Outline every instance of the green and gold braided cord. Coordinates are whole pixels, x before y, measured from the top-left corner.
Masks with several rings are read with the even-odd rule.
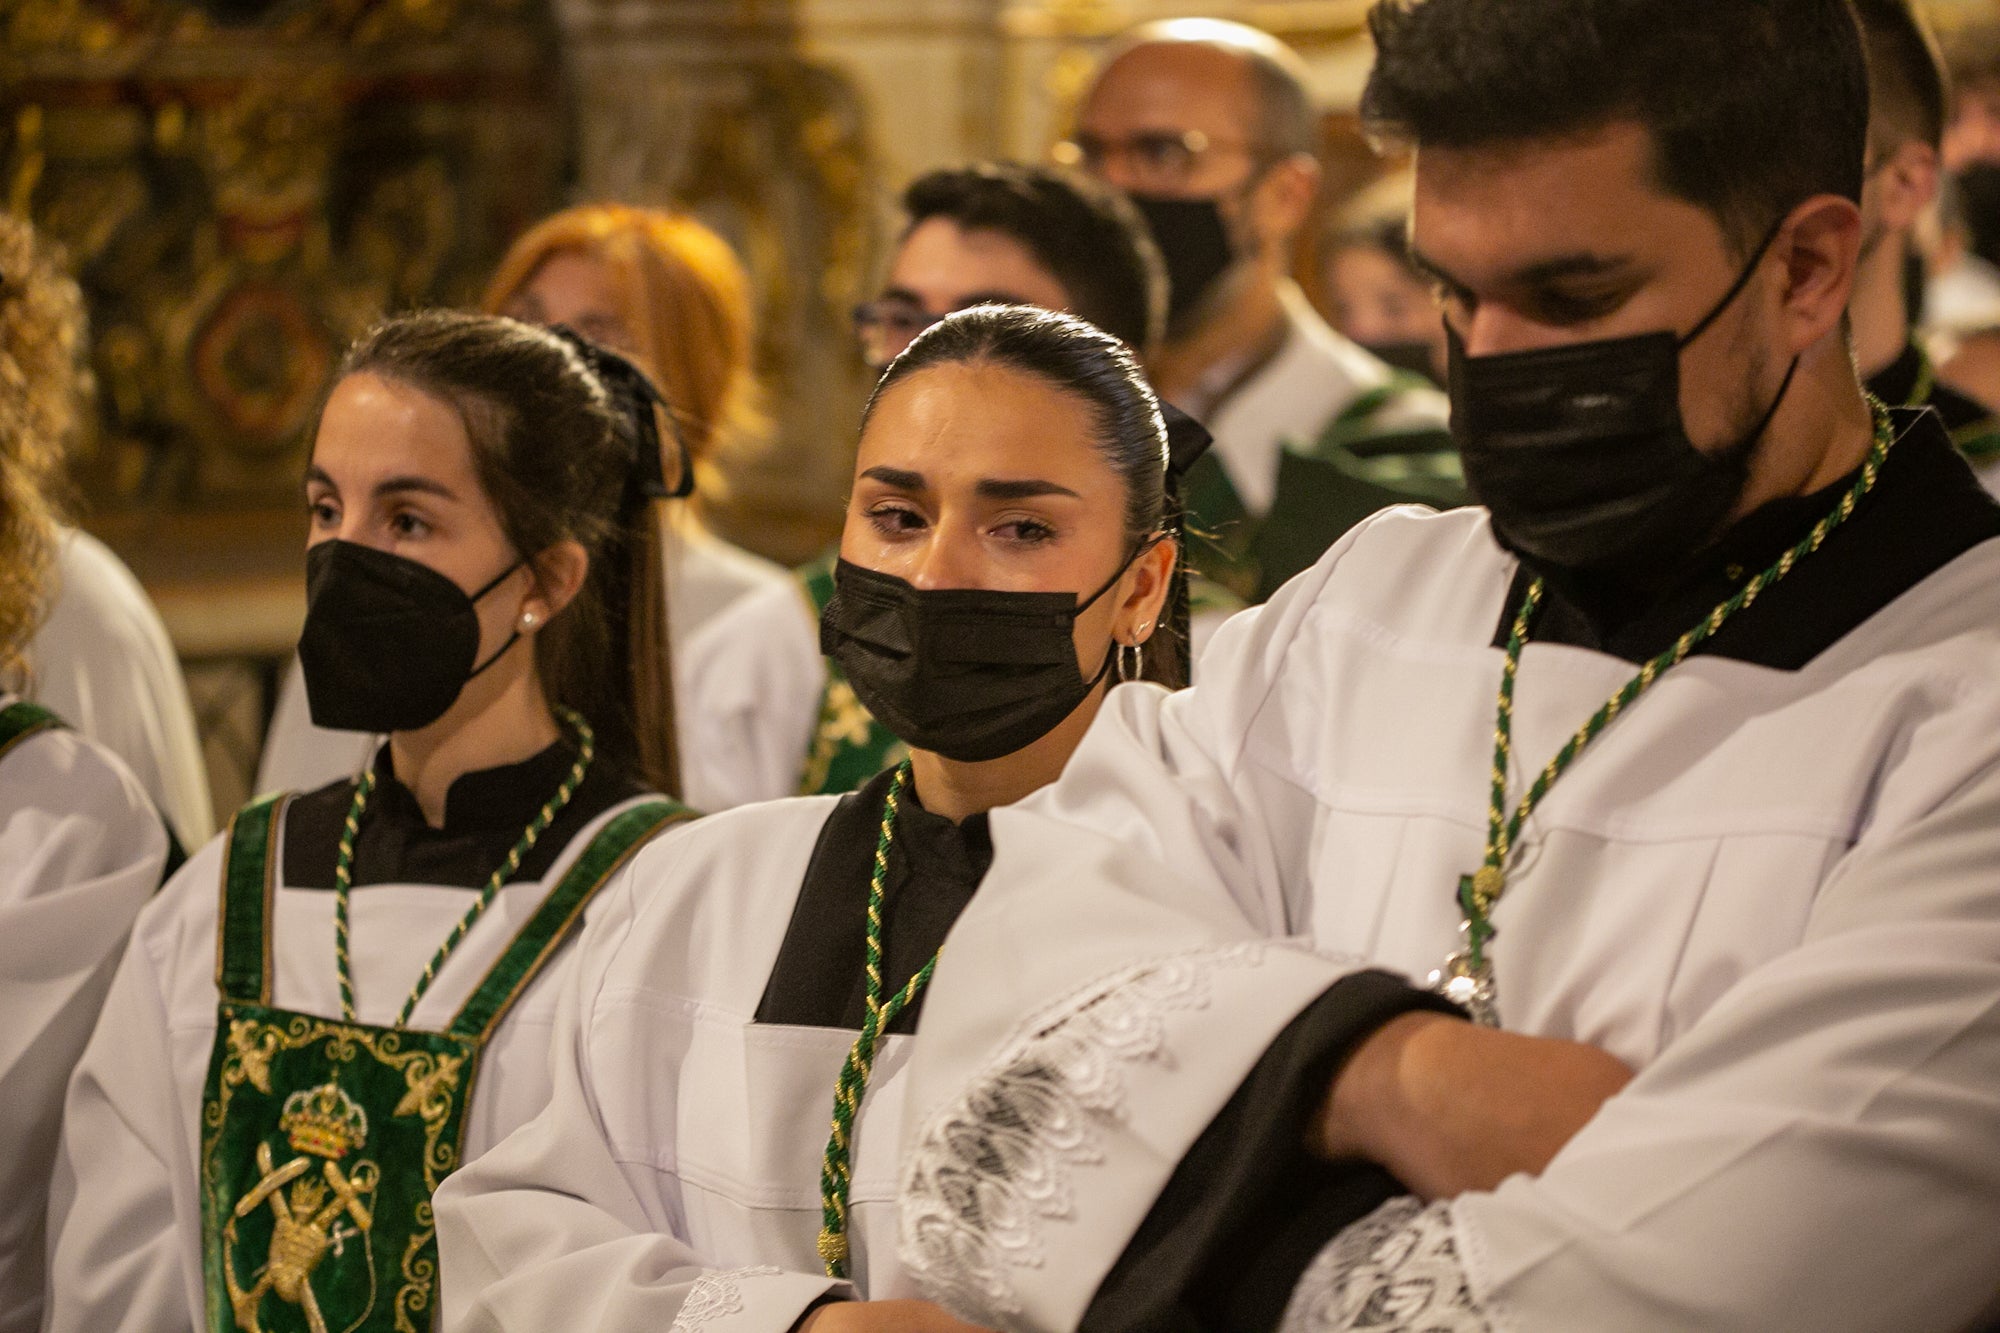
[[[1497,701],[1487,840],[1482,867],[1474,874],[1461,877],[1457,894],[1464,914],[1470,961],[1476,967],[1484,963],[1484,945],[1495,934],[1489,915],[1506,889],[1506,868],[1525,822],[1559,778],[1608,724],[1738,612],[1751,606],[1762,592],[1785,577],[1803,558],[1816,552],[1832,532],[1843,525],[1873,488],[1894,441],[1888,409],[1870,397],[1875,436],[1855,482],[1810,532],[1664,651],[1646,663],[1577,730],[1546,765],[1510,816],[1505,813],[1506,775],[1511,753],[1511,729],[1514,685],[1532,617],[1543,595],[1542,580],[1531,581],[1510,631]]]
[[[580,714],[558,705],[556,715],[577,734],[578,756],[550,801],[545,803],[489,878],[479,896],[459,920],[424,969],[404,1003],[393,1026],[404,1027],[440,969],[492,903],[497,894],[573,796],[589,769],[595,754],[594,731]],[[361,778],[343,828],[335,869],[336,951],[343,1017],[346,1022],[356,1022],[351,962],[348,945],[353,847],[368,797],[375,787],[376,776],[372,767]]]
[[[863,1024],[845,1060],[836,1086],[831,1128],[821,1171],[822,1224],[817,1247],[829,1277],[848,1277],[848,1201],[851,1183],[850,1160],[853,1123],[872,1071],[880,1036],[927,984],[937,965],[935,953],[903,988],[885,1002],[880,999],[884,905],[889,849],[892,843],[900,799],[911,775],[907,760],[897,770],[887,796],[873,864],[868,902],[865,956],[866,994]]]

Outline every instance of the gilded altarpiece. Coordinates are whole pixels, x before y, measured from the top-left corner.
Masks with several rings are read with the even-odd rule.
[[[9,206],[64,243],[91,302],[103,435],[81,478],[93,507],[181,510],[285,505],[295,497],[304,459],[302,433],[342,345],[385,310],[469,300],[512,233],[559,200],[566,144],[553,24],[533,0],[13,0],[0,24],[0,152]]]

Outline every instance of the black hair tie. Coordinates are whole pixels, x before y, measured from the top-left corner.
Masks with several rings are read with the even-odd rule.
[[[695,470],[675,413],[646,372],[629,359],[594,342],[565,325],[557,325],[551,331],[572,347],[602,384],[627,425],[633,453],[631,480],[639,497],[679,499],[693,494]],[[658,421],[664,416],[672,433],[682,468],[674,486],[666,485]]]
[[[1177,483],[1213,443],[1213,436],[1202,423],[1170,403],[1161,400],[1160,409],[1166,429],[1168,448],[1167,474],[1170,484]]]

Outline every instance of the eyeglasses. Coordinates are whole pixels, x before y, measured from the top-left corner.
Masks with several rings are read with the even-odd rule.
[[[1144,131],[1120,138],[1109,138],[1082,131],[1055,145],[1051,155],[1058,165],[1077,168],[1099,177],[1111,177],[1118,162],[1125,164],[1120,183],[1142,192],[1171,190],[1184,186],[1206,154],[1233,151],[1255,154],[1255,146],[1247,142],[1217,142],[1200,130]]]
[[[884,298],[858,304],[851,313],[855,334],[861,346],[865,363],[873,370],[884,370],[921,332],[945,318],[945,313],[932,314],[908,301]]]

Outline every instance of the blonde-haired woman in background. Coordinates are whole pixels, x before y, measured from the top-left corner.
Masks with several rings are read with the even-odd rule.
[[[575,206],[541,221],[517,239],[497,268],[480,305],[483,311],[547,325],[562,325],[626,355],[651,375],[671,409],[673,426],[700,482],[713,482],[715,452],[730,440],[753,437],[764,429],[752,364],[754,321],[750,284],[728,243],[687,214],[606,203]],[[676,672],[682,644],[705,622],[746,592],[789,582],[785,569],[728,543],[708,529],[688,504],[664,506],[662,550]],[[302,680],[295,664],[281,692],[258,775],[259,790],[308,789],[357,772],[374,750],[375,737],[313,728],[307,715]]]

